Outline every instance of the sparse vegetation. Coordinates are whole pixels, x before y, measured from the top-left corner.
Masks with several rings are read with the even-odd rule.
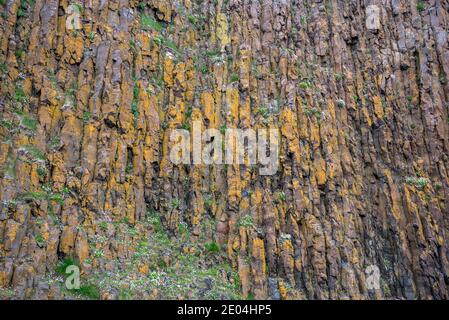
[[[138,228],[127,224],[116,224],[117,230],[121,230],[116,236],[119,243],[130,243],[122,241],[130,241],[129,236],[133,237],[137,244],[133,256],[117,264],[117,270],[106,277],[100,272],[96,272],[81,282],[92,287],[91,290],[70,290],[67,294],[93,299],[97,299],[97,292],[116,290],[119,299],[134,299],[142,296],[143,292],[151,292],[154,288],[163,297],[167,299],[192,298],[215,299],[240,299],[240,280],[237,272],[226,262],[225,253],[220,251],[220,247],[215,241],[208,241],[202,238],[192,243],[188,225],[182,221],[179,225],[179,235],[175,238],[169,237],[157,212],[149,210],[146,218],[141,227],[153,230],[148,238],[137,231],[131,234],[130,230]],[[207,229],[213,228],[211,219],[205,218],[201,226]],[[73,259],[61,263],[63,271],[69,265],[73,264]],[[142,275],[139,266],[147,265],[147,271]],[[208,282],[208,288],[204,289],[204,282]]]
[[[140,92],[139,89],[137,82],[137,81],[134,82],[133,93],[133,99],[131,105],[131,113],[133,114],[134,120],[134,121],[135,126],[139,117],[138,101]]]
[[[20,200],[25,201],[40,201],[44,200],[52,202],[55,202],[62,205],[64,202],[65,197],[64,193],[60,193],[52,191],[51,187],[44,185],[41,191],[31,191],[22,193],[19,197]]]
[[[22,103],[26,103],[28,102],[28,98],[24,91],[23,86],[20,84],[16,86],[16,88],[14,98],[16,102]]]
[[[306,107],[308,106],[304,107],[304,113],[309,117],[315,116],[318,119],[316,120],[320,120],[322,114],[320,110],[314,107]]]
[[[420,190],[422,190],[428,185],[429,181],[429,180],[423,177],[407,177],[406,179],[406,183],[414,186]]]
[[[35,132],[37,129],[37,124],[38,124],[37,120],[27,115],[23,115],[21,118],[21,126],[26,129],[30,131]]]
[[[205,246],[206,250],[211,253],[216,253],[220,251],[220,249],[219,245],[215,242],[208,242],[210,243],[206,243]]]
[[[240,219],[239,222],[239,226],[242,227],[246,228],[250,228],[254,227],[254,223],[253,218],[251,215],[246,215]]]

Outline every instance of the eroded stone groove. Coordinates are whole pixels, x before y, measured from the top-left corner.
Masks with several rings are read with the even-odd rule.
[[[387,298],[448,299],[449,151],[448,50],[449,6],[447,1],[385,0],[320,1],[292,0],[139,1],[127,0],[79,1],[77,7],[82,29],[67,29],[70,1],[44,0],[0,0],[0,77],[0,297],[59,298],[70,294],[54,276],[58,263],[70,257],[81,267],[83,278],[96,284],[102,298],[229,297],[298,299]],[[281,133],[279,169],[275,176],[259,176],[257,168],[240,165],[173,165],[169,159],[171,129],[190,129],[193,120],[200,120],[206,129],[279,127]],[[188,290],[168,291],[188,262],[203,272]],[[380,289],[367,290],[365,269],[372,264],[381,270]],[[118,283],[102,282],[106,274],[116,274]],[[233,289],[215,287],[220,280],[233,285]],[[132,282],[139,278],[152,279],[140,287]]]

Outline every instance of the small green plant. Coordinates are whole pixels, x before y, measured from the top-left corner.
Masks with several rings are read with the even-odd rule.
[[[105,255],[104,254],[103,250],[99,249],[94,249],[93,256],[96,258],[101,258]]]
[[[3,206],[13,211],[17,209],[18,204],[16,200],[6,200],[4,201],[3,202]]]
[[[20,48],[18,49],[17,49],[15,53],[17,58],[18,59],[22,59],[25,55],[25,51],[21,48]]]
[[[198,22],[198,18],[196,16],[192,15],[188,15],[188,20],[191,24],[196,25]]]
[[[132,164],[128,164],[125,169],[125,174],[129,174],[128,175],[133,173],[134,168]]]
[[[184,123],[183,121],[182,128],[182,129],[187,130],[189,131],[190,129],[190,125],[186,120]]]
[[[40,233],[37,233],[35,236],[35,240],[38,246],[42,248],[43,246],[44,248],[45,243],[46,243],[44,238],[43,237]]]
[[[269,112],[267,108],[262,106],[263,107],[259,107],[258,112],[263,118],[268,118],[269,114]]]
[[[344,79],[344,74],[340,73],[336,73],[334,76],[334,77],[336,81],[340,81]]]
[[[158,46],[160,46],[162,43],[162,38],[158,36],[155,37],[151,40],[153,40],[153,44],[154,43]]]
[[[83,114],[83,121],[84,123],[88,123],[90,120],[92,115],[91,112],[87,111],[86,110]]]
[[[99,225],[100,229],[104,231],[106,231],[108,227],[108,223],[105,221],[101,221]]]
[[[9,120],[5,119],[1,119],[0,122],[0,126],[5,128],[5,129],[9,130],[13,129],[13,122]]]
[[[178,198],[174,198],[173,200],[172,198],[171,205],[172,209],[179,209],[180,205],[180,200]]]
[[[250,215],[246,215],[240,219],[239,222],[239,226],[246,228],[252,228],[254,225],[253,217]]]
[[[304,107],[304,112],[308,117],[315,116],[319,121],[321,118],[321,111],[314,107]]]
[[[345,101],[341,99],[338,99],[336,103],[337,105],[337,107],[342,108],[344,108],[346,105]]]
[[[239,81],[239,77],[238,75],[234,73],[234,75],[233,73],[230,77],[230,82],[232,83],[237,82]]]
[[[52,150],[58,149],[59,145],[60,147],[61,141],[61,140],[59,136],[55,136],[53,137],[52,137],[48,145],[49,149]]]
[[[219,129],[221,134],[224,135],[226,132],[227,126],[228,125],[224,124],[219,128],[221,129]]]
[[[279,192],[278,193],[278,198],[281,202],[285,202],[286,201],[286,197],[285,192],[281,191]]]
[[[82,5],[79,3],[75,3],[73,4],[76,12],[81,14],[83,9]]]
[[[306,81],[303,81],[299,83],[299,88],[303,90],[309,89],[311,86],[311,84],[310,83]]]
[[[19,85],[16,86],[14,97],[15,101],[20,103],[24,103],[28,102],[28,98],[24,91],[23,86],[19,84]]]
[[[180,51],[178,47],[173,40],[164,38],[162,38],[162,44],[167,48],[171,49],[176,55],[180,54]]]
[[[38,175],[41,177],[45,177],[47,175],[47,171],[46,168],[42,167],[38,167],[36,170]]]
[[[70,257],[66,257],[66,258],[58,263],[55,270],[56,272],[57,273],[61,275],[65,275],[66,270],[69,266],[73,265],[77,266],[77,263]]]
[[[412,185],[414,186],[420,190],[422,190],[428,185],[429,181],[429,180],[423,177],[407,177],[405,181],[406,181],[407,184]]]
[[[46,199],[46,194],[43,192],[26,192],[21,195],[21,199],[25,201],[30,201],[35,200],[37,201]]]
[[[423,1],[418,1],[418,4],[417,2],[416,8],[418,12],[422,12],[426,9],[425,2]]]
[[[62,193],[57,193],[53,192],[49,186],[44,186],[42,187],[42,191],[34,191],[22,193],[19,198],[24,201],[40,201],[44,200],[56,202],[60,204],[61,206],[64,202],[64,194]]]
[[[292,237],[291,236],[290,234],[281,233],[280,238],[279,236],[279,241],[282,243],[286,241],[290,241]]]
[[[96,35],[95,32],[91,31],[88,35],[88,39],[92,42],[94,41]]]
[[[210,242],[205,244],[205,248],[208,252],[212,253],[216,253],[220,251],[220,249],[219,245],[215,242]]]
[[[139,88],[137,84],[137,82],[135,82],[133,89],[133,100],[131,104],[131,113],[132,113],[134,118],[134,122],[136,123],[139,117],[138,103],[139,93]]]
[[[218,51],[208,51],[207,50],[206,55],[210,60],[213,63],[223,62],[224,59],[223,58],[220,51],[216,50]]]
[[[202,65],[198,67],[200,72],[203,74],[207,74],[209,73],[209,69],[207,65],[205,64]]]

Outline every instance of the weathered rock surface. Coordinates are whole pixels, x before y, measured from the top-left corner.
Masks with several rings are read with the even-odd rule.
[[[449,104],[448,100],[449,50],[449,5],[447,1],[371,0],[352,1],[252,0],[152,0],[146,1],[124,0],[80,1],[75,9],[68,0],[6,0],[0,1],[0,268],[0,297],[54,299],[65,295],[52,276],[58,262],[70,256],[78,261],[85,277],[113,274],[119,278],[118,264],[132,257],[139,248],[155,245],[147,240],[156,231],[145,222],[149,212],[159,212],[165,231],[175,240],[186,230],[191,234],[192,246],[183,245],[181,255],[194,255],[205,242],[224,246],[225,259],[239,276],[238,286],[243,297],[293,299],[433,299],[449,299]],[[201,120],[204,128],[248,128],[279,127],[281,135],[279,169],[275,176],[262,176],[249,165],[174,165],[169,159],[171,129],[190,128],[193,120]],[[380,269],[380,287],[371,291],[367,286],[365,269],[372,264]],[[173,252],[158,246],[158,266],[180,267]],[[138,294],[139,298],[154,299],[167,297],[156,287],[159,277]],[[126,278],[154,275],[144,258]],[[198,296],[203,297],[214,283],[207,277],[199,283]],[[123,298],[117,290],[101,290],[101,299]],[[238,281],[222,268],[213,274],[227,281]],[[187,291],[178,297],[195,297]],[[79,31],[76,18],[77,11],[81,20]],[[230,298],[225,293],[214,298]]]

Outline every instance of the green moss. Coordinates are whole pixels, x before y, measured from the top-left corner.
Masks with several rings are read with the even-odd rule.
[[[35,132],[37,129],[37,124],[38,124],[37,120],[26,115],[23,115],[21,119],[21,125],[25,128],[33,132]]]
[[[159,22],[155,20],[151,17],[147,16],[146,14],[142,14],[141,17],[141,24],[143,28],[148,28],[159,32],[162,31],[163,27]]]
[[[28,98],[24,91],[23,87],[20,83],[18,86],[17,84],[15,91],[14,98],[16,102],[25,103],[29,102],[28,101]]]
[[[27,145],[22,148],[28,153],[29,153],[33,160],[40,161],[46,161],[47,159],[46,155],[38,148],[36,146],[32,145]]]

